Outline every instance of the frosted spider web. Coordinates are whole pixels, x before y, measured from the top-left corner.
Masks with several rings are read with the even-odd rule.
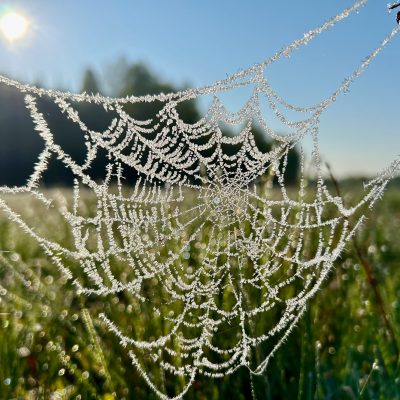
[[[341,85],[327,98],[312,107],[299,107],[289,104],[274,91],[265,76],[267,66],[298,49],[366,4],[368,0],[361,0],[264,61],[212,85],[173,93],[121,98],[47,90],[26,85],[2,76],[0,82],[24,92],[26,107],[45,146],[25,186],[0,188],[0,207],[9,217],[38,242],[48,256],[64,275],[73,281],[78,293],[101,298],[120,293],[128,293],[135,303],[153,311],[148,320],[163,319],[164,329],[151,338],[136,332],[135,338],[114,322],[111,315],[98,314],[108,328],[129,351],[132,362],[148,384],[160,398],[169,399],[145,367],[150,361],[163,372],[185,378],[185,387],[174,399],[182,398],[199,375],[217,378],[231,374],[244,365],[253,374],[262,374],[272,356],[287,337],[306,309],[308,300],[314,295],[364,218],[356,213],[366,205],[372,206],[382,195],[387,184],[399,168],[399,159],[367,184],[365,197],[355,206],[346,208],[341,197],[331,195],[322,176],[318,137],[319,120],[322,114],[361,74],[400,30],[397,26]],[[24,194],[48,207],[56,207],[55,199],[40,184],[51,159],[59,159],[74,176],[72,204],[58,208],[70,229],[74,244],[68,247],[40,233],[40,228],[30,225],[12,206],[11,195]],[[57,144],[38,101],[42,96],[51,99],[65,117],[78,125],[86,140],[86,160],[79,164]],[[289,152],[307,137],[313,138],[312,158],[317,177],[313,186],[308,185],[302,151],[299,187],[295,191],[287,188],[285,177]],[[76,102],[99,104],[112,116],[108,129],[101,132],[92,131],[84,122],[74,106]],[[182,120],[177,109],[180,104],[204,95],[212,95],[214,100],[202,119],[191,125]],[[226,110],[219,95],[239,87],[252,87],[253,91],[244,107],[235,114]],[[144,121],[136,120],[123,109],[125,104],[146,103],[162,104],[155,118]],[[91,177],[91,169],[101,151],[107,153],[108,163],[104,178],[100,183]],[[263,115],[262,107],[265,103],[290,133],[281,136],[271,128]],[[252,130],[255,123],[275,144],[268,153],[258,150]],[[240,134],[230,137],[222,134],[220,123],[244,126]],[[260,182],[264,176],[274,176],[279,187],[275,191]],[[138,178],[131,186],[124,178],[129,170],[136,171]],[[81,199],[89,193],[93,196],[93,210],[84,205]],[[290,120],[287,116],[291,111],[301,116],[300,120]],[[232,337],[229,346],[219,340],[222,335]],[[254,356],[258,347],[263,347],[264,358]],[[225,151],[229,145],[237,149],[235,153]],[[356,215],[356,222],[352,227],[348,219]]]

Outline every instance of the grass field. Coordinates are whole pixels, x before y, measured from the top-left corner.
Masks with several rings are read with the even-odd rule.
[[[187,399],[281,399],[400,399],[400,191],[392,187],[370,214],[355,243],[350,244],[294,331],[272,360],[264,377],[254,377],[252,384],[248,371],[243,369],[228,377],[217,380],[198,378],[187,395]],[[106,310],[115,314],[120,326],[133,326],[134,331],[144,329],[145,324],[152,324],[145,312],[136,312],[128,298],[110,297],[104,302],[77,295],[46,257],[36,243],[3,216],[0,216],[0,249],[9,251],[0,253],[0,399],[156,399],[132,365],[126,351],[95,316],[98,311]],[[49,230],[61,238],[67,227],[59,225],[59,220],[50,214],[36,216],[33,209],[32,216],[45,219]],[[184,382],[178,379],[169,379],[164,383],[168,394],[178,393]]]

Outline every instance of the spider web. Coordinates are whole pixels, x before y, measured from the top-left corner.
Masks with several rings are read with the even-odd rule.
[[[168,398],[145,367],[150,361],[162,371],[186,379],[185,387],[174,399],[182,398],[199,374],[215,378],[231,374],[244,365],[254,374],[263,374],[271,357],[304,313],[309,299],[314,295],[364,218],[360,210],[380,198],[387,184],[399,167],[398,159],[367,185],[365,197],[354,207],[346,209],[341,198],[330,194],[322,176],[318,137],[318,128],[321,115],[361,74],[400,30],[396,27],[341,85],[328,97],[312,107],[299,107],[289,104],[274,91],[265,76],[265,69],[283,56],[287,56],[365,5],[367,1],[362,0],[262,62],[209,86],[166,94],[119,98],[54,91],[28,86],[1,76],[0,82],[16,88],[25,95],[26,107],[45,146],[26,185],[19,187],[1,187],[0,208],[38,242],[53,262],[74,284],[79,293],[106,299],[110,294],[129,293],[135,304],[146,309],[149,321],[163,320],[163,330],[154,328],[159,336],[150,338],[145,329],[133,336],[113,322],[113,317],[102,312],[99,316],[128,350],[133,363],[148,384],[160,398]],[[70,228],[72,244],[68,247],[40,233],[40,228],[31,226],[11,205],[10,195],[26,194],[47,207],[57,207],[55,199],[40,186],[51,159],[59,159],[74,176],[71,205],[57,208]],[[64,116],[79,126],[86,140],[86,160],[79,164],[56,142],[38,101],[43,96],[52,100]],[[298,190],[287,188],[285,177],[289,152],[310,136],[313,143],[312,158],[317,177],[313,185],[308,184],[305,169],[305,154],[301,151],[301,170]],[[108,129],[96,133],[84,123],[73,102],[88,102],[100,105],[112,116]],[[214,100],[202,119],[191,125],[183,121],[178,112],[179,104],[204,95],[212,95]],[[219,95],[239,87],[251,87],[252,93],[244,107],[235,114],[226,110]],[[155,118],[144,121],[136,120],[123,109],[125,104],[146,103],[162,104]],[[108,162],[104,178],[100,183],[91,177],[91,169],[101,152],[108,154]],[[270,151],[262,153],[257,146],[251,130],[256,125],[275,143]],[[262,106],[266,104],[290,134],[282,136],[274,131],[263,116]],[[224,136],[220,124],[243,126],[241,132],[233,137]],[[137,173],[137,181],[130,187],[125,176],[132,169]],[[266,175],[277,180],[279,191],[264,182]],[[293,121],[286,115],[293,112],[302,117]],[[81,199],[91,197],[93,207],[88,207]],[[349,222],[351,215],[356,217],[356,223],[352,228]],[[259,357],[258,347],[265,356]]]

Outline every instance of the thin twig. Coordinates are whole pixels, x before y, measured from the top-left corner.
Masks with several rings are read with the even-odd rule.
[[[388,7],[389,10],[392,10],[400,6],[400,2],[398,3],[389,4]]]

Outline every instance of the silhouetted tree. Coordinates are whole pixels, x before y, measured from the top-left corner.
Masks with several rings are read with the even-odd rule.
[[[170,93],[178,90],[171,84],[163,81],[159,78],[143,63],[135,63],[125,68],[125,72],[121,67],[122,72],[120,85],[120,89],[115,95],[122,97],[131,95],[140,96],[151,94]],[[139,120],[144,120],[153,118],[162,107],[163,103],[156,102],[145,103],[127,104],[125,108],[127,112]],[[178,111],[182,119],[188,123],[195,123],[200,117],[196,102],[193,100],[182,102],[178,107]]]
[[[92,69],[88,68],[89,69],[86,69],[83,76],[82,85],[82,91],[92,94],[101,93],[102,91],[99,84],[98,79],[95,73]]]

